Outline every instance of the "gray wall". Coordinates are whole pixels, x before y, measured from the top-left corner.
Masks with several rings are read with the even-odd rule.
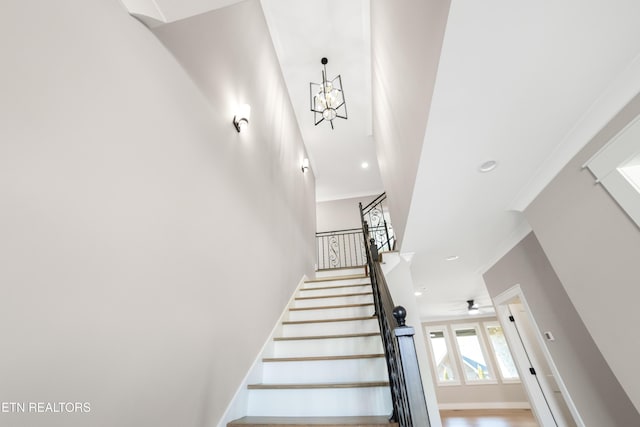
[[[412,197],[429,111],[450,4],[450,0],[403,0],[401,8],[396,2],[385,0],[371,0],[372,85],[373,133],[383,185],[388,196],[388,202],[395,233],[401,246]]]
[[[426,341],[430,339],[424,327],[437,326],[445,326],[453,341],[456,337],[451,332],[450,325],[477,323],[487,349],[488,355],[494,368],[494,373],[497,383],[493,384],[465,384],[463,376],[464,375],[459,358],[455,357],[453,361],[456,365],[460,381],[460,385],[435,386],[438,403],[446,405],[446,409],[453,409],[457,406],[461,409],[468,409],[473,404],[500,404],[506,407],[511,403],[519,403],[528,402],[528,398],[521,383],[505,383],[501,380],[497,361],[487,334],[482,322],[497,322],[497,317],[479,318],[474,317],[460,320],[439,321],[422,323],[422,332]],[[438,378],[432,364],[430,364],[433,378]],[[450,345],[456,346],[452,340]],[[457,355],[457,351],[452,354]]]
[[[316,207],[317,231],[321,232],[354,228],[362,228],[358,203],[362,203],[365,206],[378,196],[376,195],[373,196],[368,196],[336,200],[331,201],[317,202]]]
[[[640,97],[636,96],[583,150],[576,155],[524,212],[527,218],[572,301],[604,356],[637,408],[640,409],[640,371],[637,367],[637,362],[640,358],[640,345],[633,331],[640,322],[640,313],[635,304],[640,298],[640,230],[601,186],[596,184],[589,171],[581,167],[593,154],[640,112]]]
[[[552,331],[556,341],[546,343],[547,347],[562,378],[578,410],[587,426],[625,426],[640,425],[640,416],[616,379],[583,323],[534,234],[530,233],[498,262],[483,275],[489,292],[492,298],[516,284],[520,285],[538,326],[543,331]]]
[[[299,170],[304,149],[258,0],[247,1],[213,13],[210,18],[218,37],[207,39],[214,60],[209,63],[215,97],[206,99],[176,60],[149,30],[129,15],[118,1],[36,1],[5,0],[0,7],[0,122],[0,401],[29,402],[90,401],[90,414],[0,414],[0,426],[198,426],[215,425],[304,273],[311,274],[314,262],[315,203],[313,175]],[[231,123],[234,105],[244,102],[252,104],[251,124],[247,134],[237,134]]]

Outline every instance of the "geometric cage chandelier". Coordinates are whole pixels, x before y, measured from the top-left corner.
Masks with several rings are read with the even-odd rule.
[[[333,130],[333,120],[336,118],[347,119],[347,112],[342,83],[340,75],[331,80],[327,79],[326,66],[328,62],[327,58],[322,58],[321,62],[323,66],[322,77],[322,83],[310,83],[310,93],[311,111],[314,112],[314,123],[317,125],[325,120],[329,122]]]

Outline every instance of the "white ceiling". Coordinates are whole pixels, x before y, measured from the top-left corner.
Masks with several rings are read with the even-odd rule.
[[[423,318],[462,315],[466,312],[465,300],[475,298],[482,305],[491,305],[481,274],[529,229],[522,213],[511,209],[519,205],[519,197],[576,131],[581,119],[640,52],[640,1],[560,1],[515,2],[498,0],[479,2],[453,0],[451,7],[413,198],[402,250],[414,253],[412,268],[417,287],[427,289],[419,299]],[[486,175],[478,172],[480,164],[491,159],[498,161],[498,169]],[[449,255],[459,255],[458,261],[445,261]]]
[[[371,80],[369,0],[325,0],[321,1],[303,0],[261,0],[262,5],[305,144],[316,179],[316,196],[319,201],[382,193],[383,187],[378,169],[371,127]],[[328,57],[327,72],[329,79],[341,74],[347,107],[348,120],[335,119],[333,131],[327,121],[315,126],[313,114],[310,110],[309,82],[321,82],[321,57]],[[370,166],[365,171],[359,166],[366,161]]]
[[[542,0],[529,2],[452,0],[422,151],[401,251],[412,254],[412,271],[417,289],[425,289],[419,299],[422,319],[465,316],[467,299],[475,299],[483,306],[491,306],[481,273],[529,230],[521,211],[556,171],[602,125],[588,119],[599,107],[598,103],[640,52],[640,2],[636,0]],[[379,193],[384,189],[378,170],[372,132],[371,54],[369,0],[261,0],[271,35],[316,178],[318,201]],[[315,127],[309,107],[309,82],[321,81],[321,57],[328,57],[328,76],[342,75],[349,116],[348,120],[336,119],[334,131],[325,123]],[[230,4],[238,0],[157,0],[158,17],[170,21]],[[479,164],[491,159],[498,161],[498,169],[488,174],[478,173]],[[426,40],[416,40],[410,44],[393,47],[406,51],[407,56],[422,48]],[[130,9],[149,7],[149,0],[123,0]],[[359,167],[364,160],[372,166],[365,171]],[[455,261],[444,261],[450,255],[461,257]],[[406,99],[413,103],[427,100]]]

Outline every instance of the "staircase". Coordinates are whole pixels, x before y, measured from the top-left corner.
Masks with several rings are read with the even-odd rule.
[[[362,269],[340,270],[339,276],[334,272],[318,273],[318,278],[305,282],[296,295],[277,336],[263,358],[262,383],[248,385],[249,391],[246,417],[230,422],[227,427],[242,426],[350,426],[371,427],[383,425],[397,427],[397,423],[388,423],[392,408],[386,365],[377,318],[373,316],[374,308],[370,281]]]

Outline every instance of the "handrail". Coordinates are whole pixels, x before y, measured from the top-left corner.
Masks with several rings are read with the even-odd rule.
[[[362,228],[350,228],[352,229],[332,230],[330,231],[316,232],[316,236],[321,235],[326,235],[337,234],[345,232],[360,232]]]
[[[378,196],[372,201],[363,208],[361,208],[361,212],[364,212],[364,214],[368,213],[369,208],[381,202],[386,199],[386,192],[383,192],[382,194]]]
[[[369,239],[370,245],[365,245],[369,274],[373,290],[375,312],[380,328],[388,371],[393,407],[393,412],[389,421],[398,422],[400,427],[430,427],[430,423],[413,338],[414,328],[405,325],[406,311],[403,307],[394,305],[392,298],[379,262],[378,247],[374,238],[369,238],[370,232],[369,226],[364,216],[362,204],[360,204],[362,227],[362,232],[365,239]]]

